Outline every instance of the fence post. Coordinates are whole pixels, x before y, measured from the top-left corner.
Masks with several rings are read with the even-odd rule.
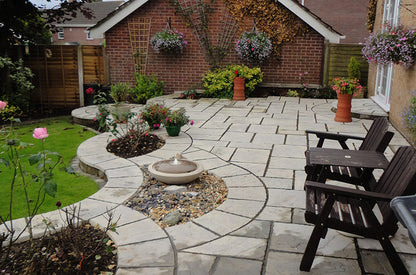
[[[84,106],[84,87],[83,70],[83,60],[82,47],[80,44],[77,49],[77,55],[78,73],[79,90],[79,94],[80,106]]]
[[[328,85],[329,66],[330,51],[329,46],[330,48],[330,44],[328,40],[325,40],[324,45],[324,49],[323,68],[323,76],[322,83],[324,87]]]

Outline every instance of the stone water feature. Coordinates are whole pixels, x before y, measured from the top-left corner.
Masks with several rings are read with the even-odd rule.
[[[173,158],[166,160],[158,161],[152,164],[148,167],[149,173],[156,179],[166,184],[175,184],[173,185],[185,184],[193,181],[198,178],[203,171],[202,167],[199,163],[183,158],[181,154],[177,153]]]

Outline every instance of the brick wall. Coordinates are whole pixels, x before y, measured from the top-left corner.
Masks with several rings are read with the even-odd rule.
[[[194,36],[191,28],[187,26],[184,17],[180,14],[175,15],[175,11],[168,1],[160,0],[154,0],[148,2],[138,10],[132,13],[130,17],[152,17],[150,37],[166,27],[167,18],[171,17],[172,27],[184,33],[184,38],[188,42],[182,55],[174,57],[157,53],[149,46],[148,58],[146,68],[146,75],[156,75],[158,79],[165,81],[165,92],[190,89],[200,85],[202,77],[209,68],[209,64],[204,57],[204,51],[200,48],[197,40]],[[306,37],[298,37],[294,43],[283,45],[282,54],[280,61],[274,56],[260,67],[264,73],[264,81],[265,85],[282,84],[298,84],[298,74],[308,71],[308,84],[321,84],[322,72],[322,63],[324,48],[324,37],[312,30]],[[121,82],[130,82],[134,85],[134,71],[135,67],[132,54],[136,51],[131,48],[128,27],[128,17],[106,32],[106,53],[110,68],[110,78],[112,83]],[[220,0],[209,5],[214,8],[214,12],[210,14],[208,27],[210,39],[215,46],[217,40],[224,8],[224,2]],[[237,41],[243,31],[251,30],[252,25],[243,30],[239,30],[234,38],[230,51],[222,61],[221,65],[236,64],[243,63],[234,50],[235,41]]]

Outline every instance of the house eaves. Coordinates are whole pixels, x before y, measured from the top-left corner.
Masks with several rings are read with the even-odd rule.
[[[283,5],[293,13],[295,14],[302,20],[312,28],[320,34],[327,40],[331,43],[340,43],[340,40],[346,37],[335,30],[331,26],[327,24],[309,10],[297,2],[292,0],[276,0]]]
[[[275,0],[284,5],[288,9],[295,14],[302,20],[312,28],[323,36],[327,40],[331,43],[340,43],[341,38],[342,39],[346,37],[336,31],[329,25],[324,22],[305,7],[301,5],[295,1],[291,0]],[[128,16],[150,0],[130,0],[122,5],[112,12],[105,18],[100,21],[94,26],[89,29],[91,38],[104,38],[104,33],[110,29]]]
[[[89,29],[90,33],[90,37],[95,38],[104,38],[104,33],[110,29],[128,16],[150,0],[131,0],[126,2],[120,6],[112,12],[106,17]]]

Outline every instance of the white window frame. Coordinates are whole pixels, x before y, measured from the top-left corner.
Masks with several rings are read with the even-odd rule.
[[[93,40],[95,39],[91,37],[90,33],[91,32],[86,30],[85,32],[86,34],[86,40]]]
[[[61,40],[65,39],[64,34],[64,28],[62,27],[58,27],[57,30],[57,36],[59,40]]]
[[[375,94],[372,98],[378,105],[386,111],[390,111],[390,102],[392,83],[394,68],[394,64],[392,63],[382,65],[377,65],[377,72],[375,90]],[[383,17],[383,21],[384,25],[382,31],[386,31],[386,23],[390,24],[393,27],[397,27],[399,23],[400,13],[400,0],[385,0],[384,6]]]

